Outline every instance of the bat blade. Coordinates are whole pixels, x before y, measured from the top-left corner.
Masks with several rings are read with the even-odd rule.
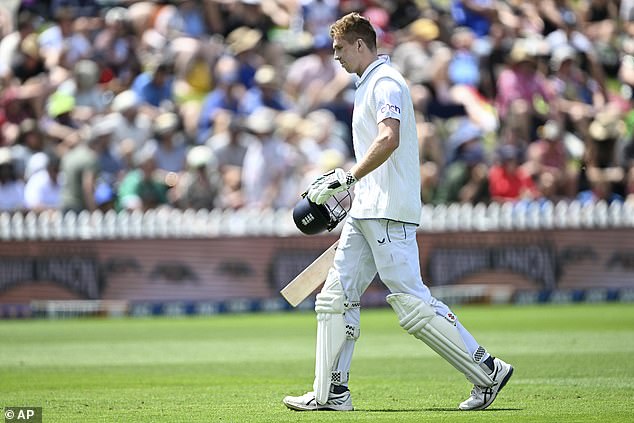
[[[333,263],[335,252],[339,241],[336,241],[323,253],[279,292],[288,301],[291,306],[295,307],[299,304],[306,298],[325,281],[329,270]]]

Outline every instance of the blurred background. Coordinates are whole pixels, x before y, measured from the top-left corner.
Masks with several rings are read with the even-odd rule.
[[[350,167],[352,158],[350,130],[355,79],[334,62],[328,28],[341,15],[355,10],[369,18],[377,30],[380,48],[409,81],[418,123],[423,210],[418,234],[423,278],[437,296],[449,302],[516,303],[596,301],[632,301],[634,294],[634,2],[602,0],[553,1],[477,0],[470,1],[356,0],[194,0],[144,1],[124,0],[8,0],[0,4],[0,317],[59,316],[87,314],[127,315],[192,314],[288,309],[278,291],[335,240],[338,232],[306,238],[293,226],[290,210],[313,178],[334,167]],[[378,282],[366,293],[364,306],[383,305],[385,288]],[[309,298],[301,308],[313,307]]]

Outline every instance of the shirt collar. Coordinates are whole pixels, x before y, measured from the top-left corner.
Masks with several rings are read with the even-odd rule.
[[[382,55],[378,55],[377,59],[368,66],[363,73],[356,83],[356,87],[359,87],[367,78],[372,71],[382,64],[389,64],[390,60],[389,56],[384,54],[380,54]]]

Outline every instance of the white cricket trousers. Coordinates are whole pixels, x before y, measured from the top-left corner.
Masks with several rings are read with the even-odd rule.
[[[391,293],[404,293],[413,295],[432,305],[438,315],[444,317],[453,312],[445,304],[432,296],[429,289],[422,280],[420,272],[419,255],[415,225],[383,219],[356,219],[348,216],[344,224],[334,259],[334,268],[338,273],[347,301],[357,303],[377,273]],[[346,340],[335,369],[345,376],[349,373],[355,340]],[[456,318],[456,325],[471,357],[480,345]],[[346,311],[345,318],[347,323],[360,327],[360,308],[352,308]]]

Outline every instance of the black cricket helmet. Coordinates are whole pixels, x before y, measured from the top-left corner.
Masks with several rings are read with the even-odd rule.
[[[326,203],[319,205],[311,201],[306,197],[306,193],[302,194],[302,197],[295,206],[293,210],[293,219],[298,229],[305,234],[312,235],[320,233],[324,231],[331,231],[346,217],[351,205],[351,195],[348,190],[336,196],[331,197]]]

